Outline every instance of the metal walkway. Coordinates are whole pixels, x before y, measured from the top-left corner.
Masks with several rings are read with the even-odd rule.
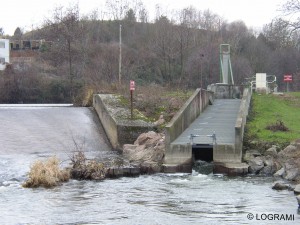
[[[217,144],[235,144],[235,125],[241,101],[240,99],[217,99],[213,101],[213,105],[209,105],[191,125],[174,141],[170,145],[182,145],[190,143],[190,134],[199,135],[199,137],[193,137],[193,144],[213,144],[213,139],[209,136],[215,133],[216,135],[216,140]]]

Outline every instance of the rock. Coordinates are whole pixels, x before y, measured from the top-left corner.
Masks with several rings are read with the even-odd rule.
[[[264,159],[264,167],[260,172],[261,175],[265,175],[270,176],[272,175],[281,167],[279,163],[275,161],[275,160],[272,155],[267,155]]]
[[[264,164],[263,157],[260,157],[260,156],[249,160],[248,162],[249,168],[249,172],[253,174],[258,174],[260,170],[264,167]]]
[[[134,145],[129,144],[125,144],[124,146],[123,144],[123,154],[130,155],[135,153],[138,152],[144,151],[146,147],[145,145],[138,145],[134,144]]]
[[[180,109],[181,105],[181,102],[176,98],[171,98],[169,101],[169,107],[175,109]]]
[[[286,176],[285,174],[284,179],[292,181],[299,180],[297,179],[299,172],[299,170],[297,169],[290,169],[292,170],[287,170],[286,172]]]
[[[123,154],[129,154],[136,151],[136,149],[138,146],[139,145],[125,144],[123,146]]]
[[[285,171],[286,172],[282,175],[284,179],[291,180],[299,181],[300,179],[300,145],[297,141],[288,146],[283,150],[278,153],[277,161],[284,167]]]
[[[284,164],[284,166],[286,174],[284,176],[285,179],[290,180],[300,180],[300,158],[296,159],[297,158],[290,158],[292,159],[288,159]]]
[[[274,175],[276,177],[283,177],[283,176],[285,173],[285,169],[283,166],[281,169],[277,171]]]
[[[283,160],[289,159],[292,158],[300,158],[300,145],[298,144],[294,144],[296,145],[290,145],[288,146],[283,150],[278,153],[278,156]]]
[[[272,147],[266,150],[265,155],[268,156],[269,155],[270,156],[277,157],[277,148],[274,144]]]
[[[146,145],[146,147],[153,146],[155,146],[158,141],[162,138],[162,135],[153,131],[149,131],[149,132],[141,134],[134,143],[136,145]]]
[[[300,209],[300,195],[297,195],[296,198]]]
[[[254,157],[251,153],[247,152],[246,152],[243,157],[243,161],[248,163],[248,162],[254,158]]]
[[[278,181],[274,183],[273,182],[272,189],[277,190],[290,190],[291,188],[291,186],[290,185],[283,182]]]
[[[243,158],[244,161],[247,162],[258,156],[261,156],[261,153],[259,151],[255,150],[250,150],[246,152]]]
[[[123,154],[130,162],[132,164],[138,165],[141,169],[142,172],[147,173],[160,172],[162,168],[161,167],[164,158],[165,146],[164,139],[166,138],[163,136],[165,135],[151,131],[150,132],[141,134],[134,143],[134,145],[127,144],[123,146]]]
[[[299,184],[297,185],[296,185],[294,189],[294,193],[298,195],[300,194],[300,184]],[[299,204],[299,201],[298,202]]]
[[[163,115],[160,115],[159,119],[156,121],[154,123],[155,126],[159,126],[165,123],[165,119],[164,119]]]

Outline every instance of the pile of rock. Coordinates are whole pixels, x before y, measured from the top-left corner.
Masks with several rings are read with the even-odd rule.
[[[300,143],[294,142],[278,153],[277,151],[277,147],[273,146],[264,152],[264,154],[254,150],[246,152],[244,157],[244,161],[248,163],[249,167],[249,172],[253,174],[268,175],[273,175],[277,177],[283,178],[290,181],[300,181]]]
[[[164,144],[165,137],[163,134],[154,132],[155,131],[149,131],[148,133],[144,133],[140,135],[134,143],[135,144],[125,144],[123,147],[123,156],[128,159],[131,164],[141,168],[145,172],[151,173],[152,172],[161,172],[163,160],[165,152],[165,142]]]
[[[278,159],[277,146],[273,146],[267,150],[264,154],[256,150],[251,150],[246,152],[244,156],[244,160],[249,166],[249,173],[253,174],[268,175],[272,175],[282,167],[280,163],[279,163],[277,159]]]

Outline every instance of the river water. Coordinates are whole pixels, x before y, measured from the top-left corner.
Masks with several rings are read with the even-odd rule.
[[[42,159],[56,154],[66,164],[74,149],[83,148],[89,157],[96,157],[107,161],[121,158],[119,154],[111,149],[97,118],[93,110],[88,108],[60,107],[51,105],[18,107],[7,105],[0,106],[0,224],[9,225],[24,224],[28,225],[57,224],[146,224],[152,225],[159,224],[266,224],[299,224],[300,217],[297,213],[297,204],[294,194],[289,191],[275,191],[270,188],[274,179],[259,177],[245,177],[229,178],[225,176],[208,174],[201,174],[195,171],[191,174],[167,174],[145,175],[133,178],[108,179],[100,182],[71,180],[61,186],[50,189],[39,188],[35,189],[26,189],[21,187],[32,164],[36,159]],[[287,216],[288,220],[274,220],[274,214]],[[250,212],[255,216],[252,220],[248,219]]]

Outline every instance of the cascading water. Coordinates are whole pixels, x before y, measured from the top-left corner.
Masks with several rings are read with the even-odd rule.
[[[208,162],[200,160],[198,160],[194,162],[193,166],[193,170],[198,173],[201,174],[208,175],[212,173],[213,173],[213,162]]]

